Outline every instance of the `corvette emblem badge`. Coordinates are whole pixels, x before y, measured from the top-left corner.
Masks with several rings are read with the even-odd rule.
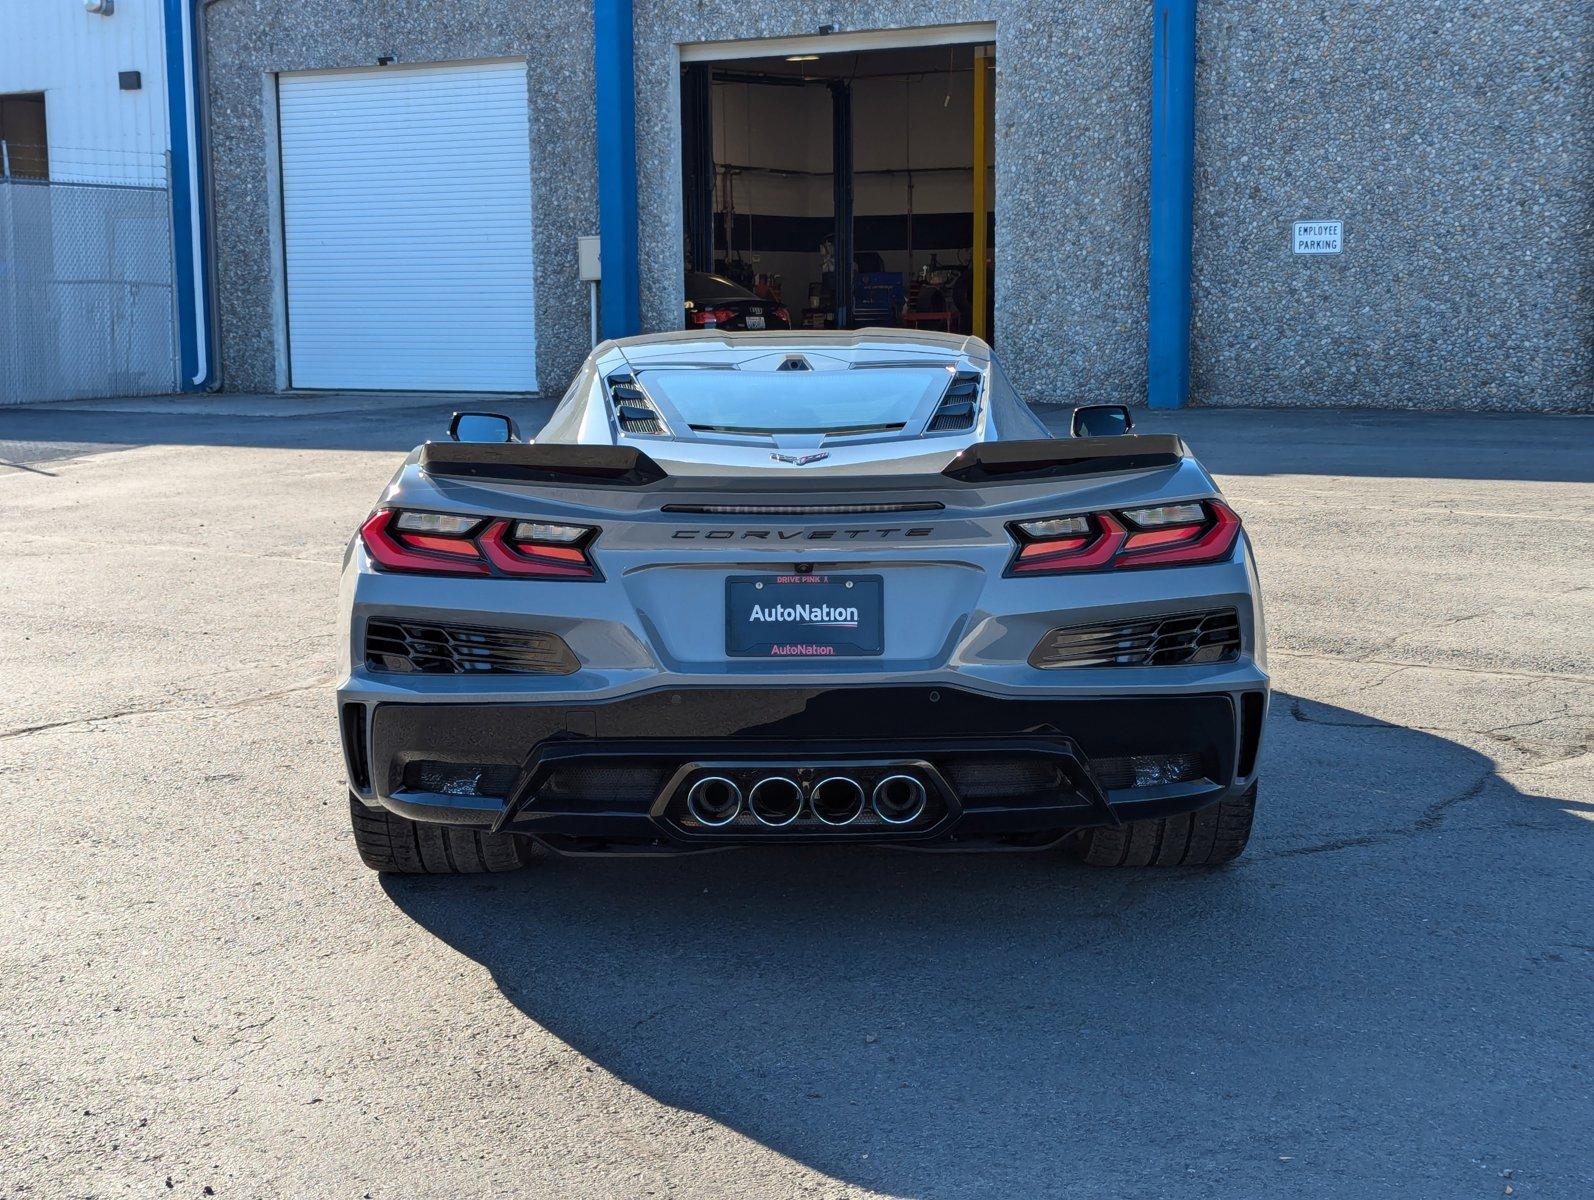
[[[798,466],[805,465],[828,458],[828,452],[821,452],[804,455],[791,455],[775,452],[771,454],[772,460]]]

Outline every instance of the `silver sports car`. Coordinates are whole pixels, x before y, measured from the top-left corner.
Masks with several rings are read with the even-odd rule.
[[[529,440],[495,413],[456,413],[448,439],[425,443],[409,456],[349,545],[341,589],[347,675],[337,690],[355,843],[377,871],[446,873],[517,868],[538,852],[659,854],[792,842],[870,842],[928,849],[1059,848],[1098,866],[1215,865],[1236,857],[1250,836],[1268,683],[1257,575],[1239,518],[1177,436],[1133,434],[1127,408],[1076,408],[1069,437],[1050,437],[979,339],[885,330],[851,332],[675,333],[605,342],[592,353],[545,427]]]

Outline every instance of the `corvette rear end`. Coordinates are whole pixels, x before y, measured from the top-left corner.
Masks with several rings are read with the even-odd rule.
[[[349,670],[338,696],[356,839],[368,865],[390,871],[482,870],[520,866],[538,846],[569,853],[663,853],[800,842],[881,842],[924,849],[1063,848],[1099,865],[1208,865],[1232,859],[1248,838],[1267,685],[1256,574],[1239,519],[1177,437],[1126,435],[1052,439],[1010,392],[981,342],[867,332],[856,335],[673,336],[602,345],[535,440],[430,442],[409,457],[350,546],[342,587]]]

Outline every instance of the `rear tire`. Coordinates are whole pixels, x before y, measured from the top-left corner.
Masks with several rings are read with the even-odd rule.
[[[1155,820],[1130,821],[1119,827],[1103,827],[1088,829],[1066,847],[1071,855],[1085,864],[1102,867],[1189,866],[1216,866],[1232,861],[1245,849],[1251,832],[1257,796],[1256,782],[1242,795],[1191,814]]]
[[[378,872],[400,874],[465,874],[511,871],[526,865],[535,855],[535,847],[524,836],[412,821],[382,809],[369,807],[351,793],[349,797],[351,823],[356,846],[365,865]]]

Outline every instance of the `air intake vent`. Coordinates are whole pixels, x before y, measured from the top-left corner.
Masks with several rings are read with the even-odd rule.
[[[562,675],[574,673],[580,665],[566,643],[558,636],[547,633],[376,619],[367,622],[365,647],[367,667],[375,671],[451,675],[484,673]]]
[[[638,434],[664,434],[666,428],[661,415],[633,376],[628,374],[615,374],[607,377],[606,382],[619,424],[623,432]]]
[[[926,428],[926,433],[940,433],[971,429],[977,413],[980,380],[980,375],[973,373],[959,373],[953,379]]]
[[[1236,610],[1229,609],[1212,612],[1157,616],[1135,621],[1074,627],[1052,630],[1042,639],[1030,657],[1030,664],[1040,668],[1179,665],[1228,661],[1237,656],[1241,644]]]

